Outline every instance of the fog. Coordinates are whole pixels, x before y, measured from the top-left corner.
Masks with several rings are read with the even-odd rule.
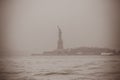
[[[5,7],[6,30],[5,31],[6,40],[5,44],[6,50],[17,53],[21,52],[30,53],[40,53],[47,50],[52,50],[56,49],[57,45],[57,39],[58,34],[57,25],[61,28],[63,33],[64,47],[67,48],[72,48],[84,46],[91,47],[92,47],[113,48],[118,49],[120,48],[120,44],[118,43],[118,39],[115,32],[116,32],[117,28],[116,21],[117,15],[116,13],[117,9],[113,0],[9,0],[11,1],[7,1],[4,7]]]

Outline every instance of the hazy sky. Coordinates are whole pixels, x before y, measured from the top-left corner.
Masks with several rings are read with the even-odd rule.
[[[99,47],[118,48],[118,46],[115,42],[114,35],[114,6],[111,1],[112,0],[10,0],[7,4],[6,14],[7,14],[8,27],[6,31],[7,35],[8,35],[7,42],[8,49],[12,51],[20,51],[33,53],[40,52],[47,50],[52,50],[56,49],[57,45],[57,34],[58,36],[57,29],[57,25],[59,25],[62,30],[63,34],[64,46],[66,48],[78,47],[82,46]]]

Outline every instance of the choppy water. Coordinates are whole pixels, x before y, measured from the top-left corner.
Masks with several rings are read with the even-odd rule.
[[[17,57],[1,58],[0,61],[0,76],[2,77],[1,80],[120,80],[120,58],[117,56],[32,56],[28,57]]]

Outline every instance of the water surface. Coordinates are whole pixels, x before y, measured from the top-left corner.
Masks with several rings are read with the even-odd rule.
[[[1,80],[120,80],[119,75],[120,77],[120,57],[118,56],[30,56],[28,57],[5,57],[0,59],[0,63],[1,65],[0,69],[2,69],[2,71],[0,71],[0,75],[3,79]]]

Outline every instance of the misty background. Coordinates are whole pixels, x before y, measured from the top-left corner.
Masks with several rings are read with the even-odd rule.
[[[43,51],[52,50],[56,49],[57,45],[57,38],[58,33],[57,28],[57,24],[62,30],[63,34],[64,46],[65,48],[69,48],[82,47],[82,46],[87,47],[98,47],[105,48],[120,49],[119,36],[119,30],[118,21],[119,23],[118,16],[119,16],[118,9],[118,0],[66,0],[10,0],[6,0],[2,7],[4,16],[4,20],[5,24],[4,29],[1,28],[4,34],[3,39],[4,44],[3,51],[7,51],[9,53],[21,54],[42,53]]]

